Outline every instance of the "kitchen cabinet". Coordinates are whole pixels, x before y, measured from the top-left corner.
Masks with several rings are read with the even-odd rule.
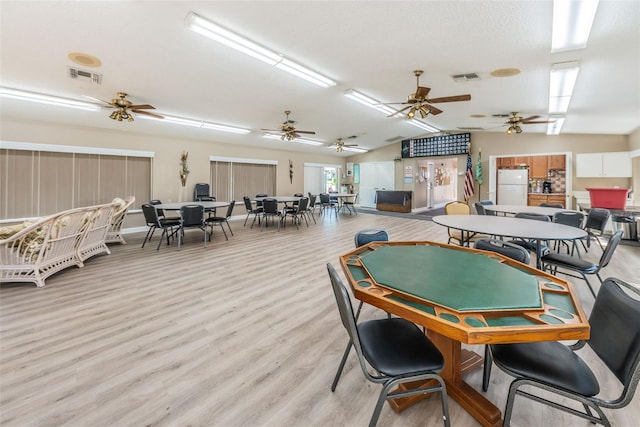
[[[551,170],[565,170],[566,168],[566,156],[564,155],[550,155],[552,156],[548,156],[548,169]]]
[[[564,194],[533,194],[529,193],[528,196],[528,206],[539,206],[544,203],[545,204],[559,204],[565,207],[566,205],[566,199]]]
[[[547,202],[545,203],[552,204],[557,204],[562,205],[563,208],[566,207],[566,199],[564,194],[560,195],[552,195],[552,194],[547,196]]]
[[[585,153],[576,155],[576,177],[632,177],[632,165],[631,158],[628,152],[609,152],[607,153]]]
[[[548,156],[531,156],[530,159],[531,160],[529,165],[530,169],[529,172],[530,178],[535,179],[546,179],[548,175]]]
[[[529,194],[528,197],[528,205],[531,206],[538,206],[542,203],[547,203],[547,199],[548,201],[547,195],[543,194]]]
[[[500,168],[509,168],[514,167],[515,163],[515,158],[511,157],[506,157],[502,158],[498,158],[497,161],[497,167]]]
[[[514,166],[518,167],[519,166],[528,166],[530,163],[530,157],[528,156],[516,156],[514,159]]]

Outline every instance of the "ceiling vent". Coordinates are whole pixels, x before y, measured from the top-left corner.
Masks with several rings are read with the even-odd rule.
[[[78,68],[72,67],[68,67],[68,74],[70,78],[78,80],[83,80],[88,81],[94,84],[101,84],[102,78],[102,74],[98,73],[94,73],[89,71],[82,70]]]
[[[451,76],[454,81],[457,82],[463,82],[475,80],[480,80],[480,77],[478,73],[465,73],[467,74],[463,74],[453,75]]]
[[[400,141],[405,138],[402,136],[397,136],[386,140],[386,142],[392,143]]]

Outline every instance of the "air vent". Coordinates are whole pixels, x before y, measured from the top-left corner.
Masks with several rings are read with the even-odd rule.
[[[94,84],[101,84],[102,74],[98,73],[94,73],[89,71],[82,70],[78,68],[72,67],[68,67],[68,74],[70,78],[79,80],[83,80],[88,81]]]
[[[454,75],[451,76],[454,81],[457,82],[464,82],[474,80],[480,80],[480,78],[479,74],[474,72],[475,73],[470,73]]]
[[[397,136],[386,140],[386,142],[392,143],[400,141],[405,138],[402,136]]]

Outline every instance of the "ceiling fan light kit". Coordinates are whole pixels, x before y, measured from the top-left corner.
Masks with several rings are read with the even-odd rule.
[[[226,29],[190,11],[185,20],[188,28],[195,32],[213,40],[289,73],[324,88],[335,86],[336,82],[318,73],[283,56]]]

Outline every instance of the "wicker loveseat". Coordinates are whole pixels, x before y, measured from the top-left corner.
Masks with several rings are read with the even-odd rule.
[[[119,205],[113,215],[105,240],[106,243],[116,243],[127,244],[121,233],[122,226],[129,209],[135,201],[135,196],[130,196],[124,199],[117,198],[111,202]]]
[[[32,222],[10,227],[0,227],[0,282],[32,282],[42,288],[45,284],[45,279],[54,273],[70,266],[82,267],[85,260],[100,253],[111,253],[105,242],[105,238],[118,204],[106,204],[67,210]]]

